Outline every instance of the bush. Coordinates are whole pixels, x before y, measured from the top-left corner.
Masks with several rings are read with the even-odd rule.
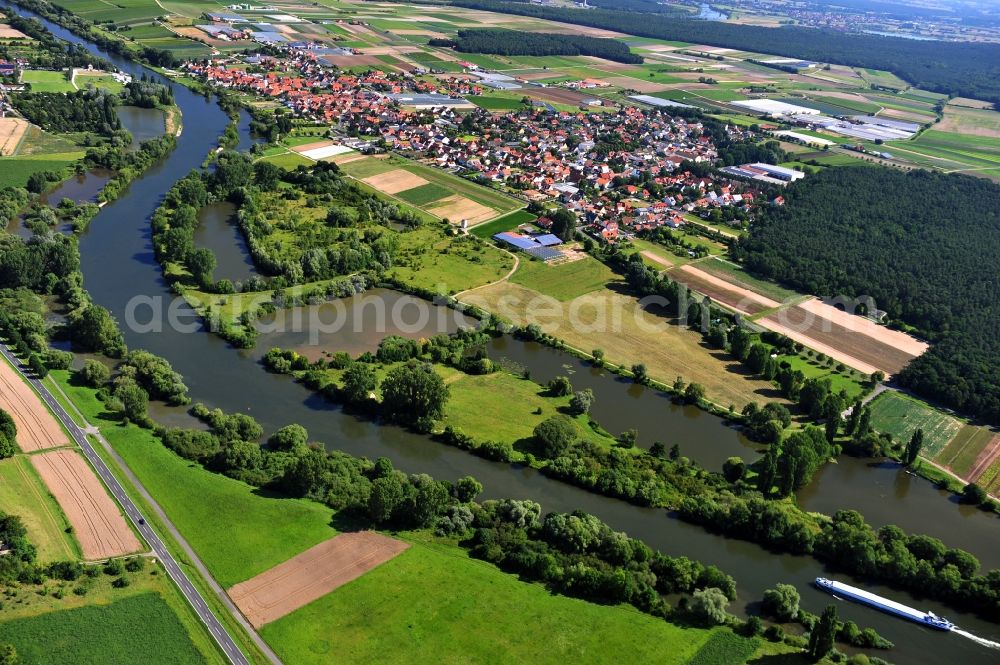
[[[696,620],[706,625],[720,625],[726,623],[729,615],[727,611],[728,601],[726,594],[717,588],[710,587],[693,593],[689,606],[689,611]]]

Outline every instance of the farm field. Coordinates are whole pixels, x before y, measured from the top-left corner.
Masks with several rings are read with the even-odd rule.
[[[687,265],[667,271],[667,276],[672,280],[684,285],[698,293],[708,296],[714,301],[738,312],[751,316],[773,308],[779,307],[780,303],[760,295],[748,289],[731,284],[723,279],[702,271],[693,265]]]
[[[8,156],[13,154],[17,151],[24,136],[29,127],[29,123],[23,119],[10,117],[6,118],[0,118],[0,156]]]
[[[17,155],[10,157],[0,157],[0,188],[9,186],[14,187],[24,187],[32,174],[41,171],[53,171],[65,174],[68,166],[85,156],[83,151],[29,155]]]
[[[715,276],[719,277],[736,286],[750,290],[767,298],[783,302],[802,296],[798,293],[771,281],[755,277],[736,264],[720,258],[711,258],[697,263],[698,269]]]
[[[500,232],[513,230],[520,225],[533,221],[537,217],[525,210],[518,210],[488,222],[477,225],[468,230],[471,234],[481,238],[487,239]]]
[[[384,158],[368,157],[343,163],[341,167],[344,172],[374,189],[392,197],[411,203],[428,213],[457,224],[464,218],[471,224],[483,222],[524,206],[521,202],[449,173],[395,156]],[[437,185],[435,189],[423,190],[407,198],[405,191],[423,187],[429,184]],[[446,192],[451,195],[437,196]]]
[[[138,662],[146,662],[151,654],[156,654],[156,662],[166,665],[198,665],[222,660],[213,654],[207,657],[193,642],[185,625],[159,593],[148,591],[106,604],[51,611],[36,615],[0,622],[0,642],[14,645],[22,662],[43,665],[89,665],[96,662],[105,665],[132,665]]]
[[[943,450],[934,459],[962,477],[974,482],[978,480],[988,468],[996,452],[995,448],[1000,442],[992,431],[986,428],[966,424]]]
[[[67,445],[71,442],[68,435],[32,388],[6,360],[2,359],[0,363],[0,407],[9,413],[13,419],[17,429],[16,442],[22,452],[32,452]]]
[[[370,531],[362,531],[339,534],[252,578],[229,589],[228,594],[256,629],[276,620],[354,580],[398,555],[409,547],[407,543]]]
[[[708,399],[724,406],[733,404],[738,410],[749,401],[782,400],[772,383],[752,377],[737,361],[704,345],[700,334],[673,324],[653,312],[642,309],[635,298],[602,288],[572,301],[572,308],[578,325],[571,324],[569,307],[531,311],[529,305],[540,293],[509,281],[482,288],[463,296],[462,300],[496,313],[518,325],[537,323],[547,333],[562,339],[575,348],[586,350],[604,347],[608,362],[620,365],[645,364],[652,378],[670,384],[679,376],[686,382],[699,383],[706,388]],[[616,343],[609,347],[608,335],[613,335]]]
[[[619,277],[603,263],[589,256],[563,263],[549,264],[541,260],[522,255],[518,269],[511,277],[511,281],[563,302],[567,302],[591,292],[606,287],[609,283],[619,281]]]
[[[31,463],[64,512],[80,545],[84,559],[97,560],[137,552],[143,547],[96,474],[82,455],[74,450],[64,449],[37,454],[30,457]]]
[[[67,92],[71,92],[75,89],[71,82],[67,79],[65,72],[58,71],[30,70],[21,72],[20,81],[31,85],[31,92],[54,92],[58,93]]]
[[[395,558],[320,599],[261,629],[262,635],[284,661],[305,665],[328,664],[332,652],[346,662],[502,662],[556,663],[593,661],[599,654],[612,653],[623,662],[685,663],[714,633],[708,630],[680,628],[628,608],[603,606],[552,594],[539,585],[524,583],[486,563],[468,558],[464,551],[445,543],[412,539],[410,548]]]
[[[907,443],[915,430],[923,428],[924,434],[923,455],[930,459],[936,459],[948,465],[939,455],[962,428],[962,422],[916,399],[895,391],[886,391],[870,403],[872,425],[875,429],[892,435],[894,441]]]
[[[898,372],[911,360],[927,350],[926,344],[904,334],[879,325],[862,317],[845,313],[816,299],[810,299],[775,312],[756,320],[759,324],[829,356],[859,371],[870,374],[878,370],[889,376]]]
[[[70,525],[61,509],[24,455],[17,456],[0,461],[0,508],[5,512],[19,516],[27,529],[29,539],[37,548],[39,561],[43,563],[78,559],[80,555],[79,547],[67,530]]]
[[[227,587],[249,578],[332,536],[336,532],[330,527],[333,511],[316,502],[271,495],[244,483],[207,471],[166,449],[152,433],[132,425],[124,426],[101,417],[104,410],[91,389],[72,385],[68,382],[68,373],[62,370],[51,373],[90,422],[100,427],[101,431],[191,544],[220,584]]]

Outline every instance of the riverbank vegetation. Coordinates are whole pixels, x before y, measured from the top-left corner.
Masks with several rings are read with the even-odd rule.
[[[213,174],[191,173],[171,189],[153,220],[155,249],[168,277],[202,316],[213,322],[213,329],[238,346],[251,346],[256,337],[254,320],[277,309],[358,294],[380,281],[394,281],[405,290],[426,292],[444,285],[452,292],[498,279],[509,269],[511,258],[479,237],[455,235],[449,225],[425,222],[408,210],[359,188],[352,180],[342,176],[336,164],[320,162],[312,168],[285,172],[265,162],[253,162],[239,153],[222,152]],[[216,258],[209,249],[195,247],[193,235],[197,222],[197,209],[212,201],[228,199],[239,204],[238,221],[260,275],[243,282],[213,279]]]
[[[919,593],[933,587],[935,596],[993,617],[1000,611],[1000,586],[995,571],[981,577],[977,560],[966,552],[947,548],[935,538],[907,535],[895,527],[873,530],[859,514],[844,510],[831,517],[805,513],[782,498],[808,483],[812,473],[841,447],[865,449],[883,440],[872,432],[866,409],[856,408],[856,416],[841,424],[848,438],[842,445],[838,430],[809,427],[780,436],[789,419],[787,410],[765,408],[766,422],[777,422],[777,438],[762,460],[748,469],[740,462],[723,475],[704,471],[688,461],[668,455],[662,445],[647,452],[633,449],[627,432],[613,442],[588,441],[568,417],[575,407],[572,400],[565,415],[552,415],[535,427],[529,440],[506,441],[493,439],[489,422],[471,418],[464,431],[447,424],[447,407],[434,408],[438,421],[411,422],[419,431],[437,431],[437,439],[502,463],[522,459],[551,476],[594,491],[642,505],[675,507],[683,519],[778,550],[800,554],[812,553],[818,559],[861,576],[878,579]],[[396,379],[378,364],[389,359],[396,363],[433,362],[435,357],[448,357],[444,344],[453,339],[452,357],[476,374],[492,369],[487,358],[477,355],[475,334],[467,333],[422,344],[388,337],[378,353],[353,360],[339,353],[329,361],[310,362],[294,353],[271,350],[264,361],[273,369],[292,373],[312,388],[367,412],[375,408],[379,386]],[[830,399],[823,382],[807,384],[804,391],[813,403]],[[462,385],[449,370],[433,369],[448,379],[449,391]],[[572,388],[556,381],[548,392],[567,395]],[[755,420],[755,412],[745,414],[750,423]],[[464,389],[474,395],[476,388],[467,384]]]
[[[58,374],[88,418],[92,417],[119,452],[157,496],[161,493],[169,514],[193,533],[195,544],[208,539],[216,544],[204,544],[212,570],[232,570],[233,547],[259,549],[258,537],[272,541],[273,527],[263,513],[261,529],[249,529],[247,539],[227,540],[223,549],[216,531],[210,537],[203,526],[216,521],[195,514],[227,505],[250,507],[249,519],[256,519],[258,503],[284,507],[288,499],[276,500],[241,491],[244,481],[268,491],[320,501],[336,511],[334,524],[402,529],[411,538],[440,543],[453,558],[457,542],[473,556],[542,583],[558,593],[610,605],[629,603],[649,615],[682,622],[734,623],[726,614],[713,618],[700,615],[696,605],[671,607],[661,595],[665,593],[687,594],[702,588],[720,589],[724,599],[734,597],[735,583],[720,570],[682,558],[668,557],[582,513],[544,516],[534,502],[509,500],[474,502],[482,486],[471,477],[452,483],[435,481],[424,475],[403,475],[384,458],[372,462],[308,445],[308,432],[293,424],[271,435],[264,446],[257,444],[263,430],[248,415],[213,412],[197,407],[192,411],[208,423],[211,431],[156,428],[165,446],[149,452],[147,442],[139,441],[154,434],[129,424],[112,425],[94,390]],[[167,449],[238,480],[224,481],[176,457]],[[208,489],[208,497],[224,486],[229,488],[219,502],[206,500],[197,488]],[[252,576],[259,565],[252,570],[244,568],[228,574],[226,581]],[[321,532],[330,519],[319,512],[311,523]],[[200,480],[187,492],[177,491],[177,484],[187,485],[195,472]],[[281,544],[282,549],[305,547],[319,532],[300,545]],[[290,529],[301,530],[302,524],[288,522]],[[192,512],[192,502],[202,507]]]

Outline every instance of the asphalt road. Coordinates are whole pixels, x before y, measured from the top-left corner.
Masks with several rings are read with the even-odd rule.
[[[203,598],[148,523],[140,523],[141,513],[99,455],[94,450],[86,435],[52,395],[43,383],[27,374],[19,361],[4,344],[0,344],[0,352],[24,377],[38,392],[54,414],[58,417],[80,447],[107,487],[123,509],[126,516],[150,546],[152,551],[162,562],[168,573],[221,648],[229,661],[235,665],[251,665],[242,653],[226,630],[207,606]]]

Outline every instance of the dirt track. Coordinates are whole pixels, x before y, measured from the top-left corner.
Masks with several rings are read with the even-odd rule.
[[[778,302],[743,288],[730,283],[690,265],[687,265],[667,271],[667,275],[673,280],[709,297],[714,301],[744,314],[751,315],[780,306]]]
[[[68,437],[34,391],[7,363],[0,359],[0,406],[11,415],[17,428],[16,443],[23,452],[32,452],[69,444]]]
[[[233,586],[227,593],[255,628],[278,619],[342,586],[396,556],[410,546],[406,543],[369,531],[342,534],[323,542],[280,564],[246,581]]]
[[[94,560],[117,556],[139,551],[142,545],[132,531],[94,472],[81,455],[72,450],[58,450],[31,456],[31,462],[63,510],[74,530],[74,535],[80,544],[85,559]]]

